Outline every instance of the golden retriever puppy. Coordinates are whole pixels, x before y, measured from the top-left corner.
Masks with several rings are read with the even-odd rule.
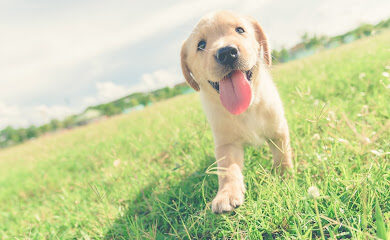
[[[219,188],[216,196],[212,202],[212,210],[216,213],[231,211],[242,204],[244,200],[245,187],[242,173],[244,154],[243,145],[248,144],[257,145],[267,141],[272,151],[274,166],[284,169],[292,167],[291,152],[288,127],[281,101],[276,88],[269,73],[271,58],[266,36],[258,22],[250,17],[246,17],[227,11],[219,11],[207,15],[200,20],[191,34],[184,43],[181,50],[181,67],[186,80],[191,87],[200,92],[200,96],[202,104],[213,133],[218,171]]]

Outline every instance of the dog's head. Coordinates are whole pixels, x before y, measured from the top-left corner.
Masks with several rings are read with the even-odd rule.
[[[197,91],[207,91],[211,94],[220,94],[221,103],[227,110],[233,114],[239,114],[246,110],[251,102],[253,81],[257,78],[258,71],[263,57],[265,65],[271,65],[271,59],[266,37],[260,25],[255,19],[248,17],[243,17],[228,11],[219,11],[205,16],[199,22],[187,40],[183,44],[181,52],[181,64],[183,73],[189,85]],[[264,56],[260,56],[262,51]]]

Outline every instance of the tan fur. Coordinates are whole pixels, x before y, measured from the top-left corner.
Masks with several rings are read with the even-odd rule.
[[[274,166],[284,169],[292,167],[291,152],[288,127],[279,95],[269,73],[269,68],[271,64],[271,58],[266,36],[258,22],[251,17],[244,17],[228,11],[219,11],[207,15],[199,21],[192,33],[184,43],[181,52],[181,63],[184,76],[191,87],[200,92],[201,101],[213,133],[215,146],[215,154],[219,170],[219,190],[212,204],[212,210],[217,213],[229,211],[242,204],[244,200],[245,187],[242,173],[244,154],[243,145],[248,144],[258,145],[267,140],[273,154]],[[218,94],[207,81],[219,82],[227,73],[215,60],[215,54],[218,49],[228,45],[234,45],[238,47],[243,66],[240,70],[244,71],[252,69],[253,74],[251,88],[253,96],[249,108],[243,113],[239,115],[232,115],[221,104]],[[200,40],[206,40],[206,51],[197,51],[197,45]],[[235,30],[236,26],[244,28],[246,34],[238,34]]]

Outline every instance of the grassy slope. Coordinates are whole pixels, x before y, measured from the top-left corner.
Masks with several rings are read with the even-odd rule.
[[[390,217],[390,176],[389,155],[374,154],[371,150],[390,152],[390,133],[384,126],[390,115],[390,90],[385,87],[390,81],[381,74],[390,63],[390,31],[381,35],[361,40],[354,43],[301,60],[275,67],[273,73],[284,103],[292,137],[292,143],[295,153],[296,178],[289,180],[283,180],[271,172],[271,156],[267,147],[259,149],[246,148],[245,173],[247,189],[245,204],[232,214],[215,215],[210,212],[210,203],[217,190],[217,179],[210,166],[213,162],[213,144],[211,134],[196,95],[181,96],[155,105],[133,114],[113,118],[109,120],[70,131],[40,138],[22,145],[0,151],[0,238],[18,237],[23,238],[115,238],[223,238],[300,238],[319,237],[320,233],[313,202],[307,195],[308,186],[316,185],[320,189],[321,197],[318,201],[319,213],[335,221],[321,219],[325,234],[359,238],[375,234],[374,204],[376,197],[387,221]],[[120,165],[114,166],[114,160],[120,160]]]

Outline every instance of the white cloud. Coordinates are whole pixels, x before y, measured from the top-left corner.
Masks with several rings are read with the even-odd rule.
[[[116,84],[112,82],[97,82],[96,85],[97,92],[95,96],[90,96],[84,97],[82,102],[84,106],[94,105],[111,101],[127,95],[131,93],[131,89],[127,88],[127,87]]]
[[[165,87],[172,87],[178,83],[183,82],[183,78],[181,77],[180,73],[167,69],[160,69],[150,73],[146,73],[142,75],[140,82],[136,84],[129,87],[124,86],[116,84],[112,82],[100,82],[96,83],[96,87],[97,91],[96,95],[84,97],[82,102],[84,106],[94,105],[107,102],[123,97],[132,93],[139,92],[146,92],[151,91]]]
[[[15,106],[10,106],[3,104],[5,103],[0,102],[0,116],[4,115],[13,116],[19,115],[20,113],[19,109]]]
[[[41,105],[30,107],[22,107],[14,105],[7,105],[0,102],[0,129],[1,129],[7,126],[20,127],[27,127],[32,124],[36,125],[40,125],[48,122],[52,119],[62,119],[70,114],[74,113],[74,109],[72,109],[66,106],[58,105],[49,106],[45,105]]]
[[[179,73],[176,73],[169,71],[161,69],[156,71],[152,73],[147,73],[142,75],[142,81],[140,85],[141,86],[143,86],[145,90],[149,89],[153,90],[168,86],[168,87],[172,87],[178,83],[183,82],[182,78],[183,79]]]
[[[32,91],[49,91],[50,86],[58,85],[58,81],[73,81],[63,77],[66,72],[73,71],[84,62],[93,61],[98,57],[104,54],[116,51],[122,47],[137,43],[160,32],[173,29],[190,19],[222,4],[231,4],[235,0],[201,0],[199,1],[180,2],[152,12],[146,12],[140,16],[133,18],[129,11],[134,11],[134,2],[115,2],[108,5],[107,2],[84,4],[75,4],[73,8],[65,9],[54,17],[52,12],[43,12],[33,21],[25,19],[22,24],[15,24],[3,25],[0,29],[0,35],[5,37],[0,38],[0,69],[3,86],[0,90],[0,95],[8,99],[17,98],[30,93]],[[98,65],[98,69],[86,70],[93,73],[77,81],[89,81],[91,77],[97,77],[96,73],[102,73],[111,63],[109,59],[105,59],[103,63]],[[8,11],[15,11],[16,6],[10,5]],[[18,91],[9,91],[9,89],[18,89]]]
[[[26,124],[27,122],[26,118],[21,118],[21,113],[20,109],[16,106],[11,105],[7,105],[4,103],[0,102],[0,129],[7,126],[8,125],[18,126],[22,126]]]
[[[110,101],[122,96],[126,95],[128,92],[128,91],[125,87],[115,84],[112,82],[104,82],[102,83],[97,83],[98,95],[101,99],[101,101]]]
[[[325,35],[330,36],[341,34],[354,28],[363,23],[369,23],[374,24],[389,17],[390,1],[386,0],[374,0],[370,1],[364,0],[331,0],[323,1],[303,0],[295,1],[273,0],[256,11],[251,13],[258,17],[261,23],[263,23],[272,45],[278,47],[285,46],[289,47],[297,43],[305,32]]]
[[[62,119],[74,113],[74,109],[71,108],[66,106],[60,105],[46,106],[48,105],[40,105],[33,108],[33,112],[32,117],[33,117],[32,122],[37,124],[44,123],[48,122],[53,119]]]

